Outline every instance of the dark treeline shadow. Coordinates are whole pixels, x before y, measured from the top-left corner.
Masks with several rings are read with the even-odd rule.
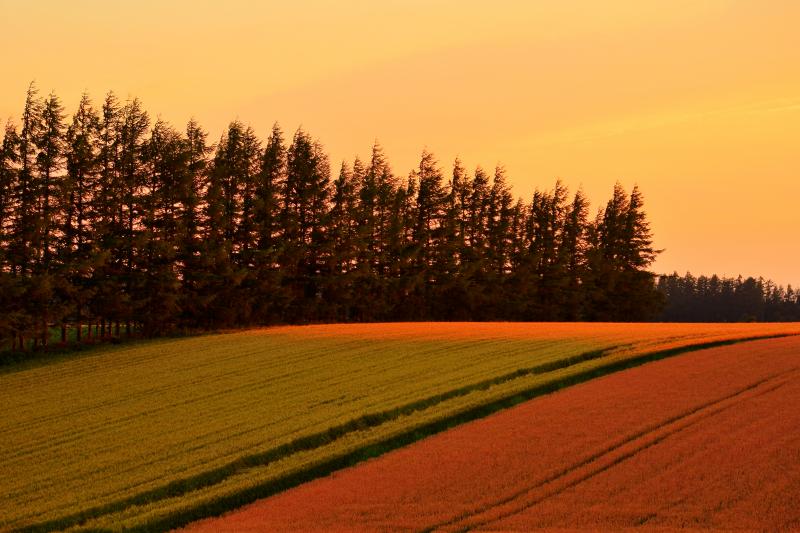
[[[660,320],[672,322],[745,322],[759,321],[774,322],[800,321],[800,294],[790,286],[785,288],[763,278],[743,277],[732,278],[715,276],[705,276],[695,277],[688,273],[682,277],[674,273],[670,275],[659,276],[657,286],[665,299],[665,305],[659,316]]]
[[[571,196],[561,182],[524,200],[513,198],[503,169],[465,171],[458,159],[446,176],[432,154],[424,150],[417,167],[406,177],[396,176],[377,142],[367,161],[343,162],[334,176],[322,145],[300,128],[287,140],[277,123],[264,141],[239,121],[232,122],[214,146],[194,120],[181,132],[161,120],[152,121],[137,99],[121,102],[110,92],[98,109],[85,94],[70,120],[55,93],[43,98],[31,84],[20,121],[6,125],[0,155],[0,340],[6,348],[28,349],[57,341],[93,342],[102,338],[285,323],[416,320],[635,321],[656,318],[664,299],[649,268],[656,256],[640,190],[614,186],[611,199],[590,218],[588,201],[580,190]]]

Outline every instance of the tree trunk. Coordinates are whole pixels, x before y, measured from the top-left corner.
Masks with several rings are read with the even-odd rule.
[[[76,323],[77,327],[76,332],[76,340],[79,344],[82,340],[82,327],[81,320],[80,305],[78,305],[76,311]]]
[[[120,336],[120,322],[121,321],[117,320],[115,326],[115,335],[118,339]]]
[[[43,319],[42,330],[42,346],[46,348],[48,345],[48,340],[49,336],[47,316],[46,313]]]

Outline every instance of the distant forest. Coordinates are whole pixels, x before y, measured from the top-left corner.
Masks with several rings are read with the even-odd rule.
[[[98,109],[85,94],[69,121],[56,94],[41,98],[33,84],[28,91],[20,123],[6,125],[0,155],[0,343],[20,349],[45,345],[59,328],[62,341],[137,334],[151,336],[173,332],[267,324],[343,321],[449,320],[641,321],[657,318],[684,320],[698,309],[689,299],[705,292],[674,276],[658,279],[648,270],[656,256],[640,190],[615,186],[607,203],[590,216],[588,201],[580,190],[570,196],[562,182],[525,200],[513,198],[504,169],[466,171],[457,159],[446,176],[432,154],[423,150],[418,166],[405,178],[394,173],[377,142],[368,161],[343,162],[334,176],[322,145],[301,128],[288,139],[276,124],[263,142],[250,127],[234,120],[214,145],[193,119],[182,133],[161,120],[152,121],[136,98],[122,103],[110,92]],[[748,312],[730,319],[761,319],[768,315]]]
[[[742,277],[730,278],[715,276],[703,276],[695,277],[688,273],[682,277],[676,274],[659,277],[657,287],[665,298],[665,305],[657,319],[670,322],[735,322],[764,321],[771,322],[800,321],[800,292],[795,291],[791,286],[785,288],[776,284],[769,280]]]

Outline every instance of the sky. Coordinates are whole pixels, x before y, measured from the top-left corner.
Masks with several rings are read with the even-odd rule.
[[[664,249],[653,268],[658,272],[765,276],[781,283],[800,284],[800,2],[792,0],[730,1],[638,0],[481,1],[465,0],[194,1],[0,0],[0,119],[18,119],[28,84],[34,79],[42,93],[56,92],[71,112],[85,90],[99,103],[109,89],[122,98],[139,97],[149,112],[181,127],[194,116],[216,140],[230,120],[241,119],[265,138],[275,120],[290,134],[300,125],[323,142],[336,169],[341,159],[366,158],[376,138],[383,146],[397,174],[405,177],[425,147],[434,152],[447,173],[457,155],[467,167],[505,165],[515,195],[529,200],[535,188],[550,188],[559,177],[573,190],[582,186],[596,208],[609,199],[615,181],[642,189],[657,246]]]

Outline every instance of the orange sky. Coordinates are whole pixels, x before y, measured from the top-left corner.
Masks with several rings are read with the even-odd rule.
[[[628,188],[637,182],[644,191],[658,247],[667,248],[656,264],[657,271],[764,275],[782,283],[800,282],[800,2],[789,0],[760,1],[640,0],[599,1],[345,0],[281,2],[232,0],[107,2],[97,0],[51,1],[0,0],[0,48],[3,52],[0,118],[19,116],[28,82],[34,78],[43,92],[56,91],[71,111],[85,88],[99,101],[107,90],[140,97],[150,112],[181,126],[194,114],[216,139],[228,121],[238,117],[254,126],[265,137],[275,119],[290,133],[300,124],[322,140],[334,160],[367,154],[374,138],[380,138],[398,174],[407,174],[425,145],[436,153],[445,168],[457,154],[468,166],[505,164],[516,194],[528,198],[536,186],[549,187],[558,175],[573,188],[582,185],[596,205],[607,199],[617,178]]]

